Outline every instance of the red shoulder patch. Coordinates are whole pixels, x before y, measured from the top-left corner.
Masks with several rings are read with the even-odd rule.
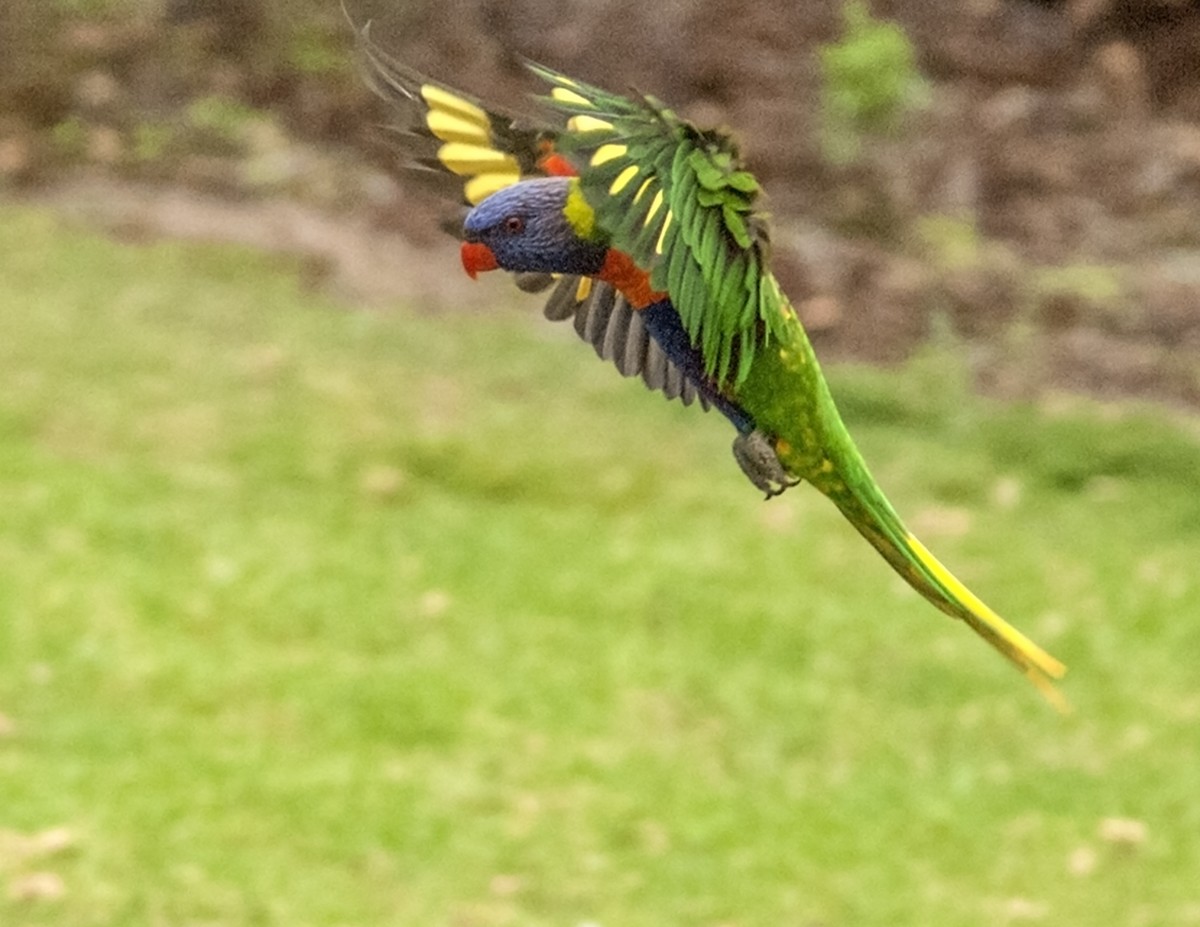
[[[578,172],[570,162],[546,143],[544,147],[544,152],[537,162],[539,168],[550,176],[573,177],[578,176]]]

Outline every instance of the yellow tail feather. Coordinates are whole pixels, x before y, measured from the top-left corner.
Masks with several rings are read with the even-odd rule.
[[[1065,675],[1067,667],[1003,619],[965,586],[906,528],[861,463],[857,488],[851,488],[838,474],[848,467],[823,469],[812,482],[835,503],[851,523],[913,588],[945,614],[965,622],[995,649],[1017,667],[1055,708],[1064,713],[1070,710],[1068,702],[1055,686],[1053,681]]]
[[[1007,622],[983,602],[941,564],[917,538],[910,533],[906,533],[904,541],[913,555],[943,590],[950,601],[944,605],[934,600],[944,611],[964,620],[978,633],[1017,666],[1055,708],[1065,713],[1070,710],[1069,703],[1054,685],[1052,680],[1063,678],[1067,667]],[[960,606],[955,608],[946,605]]]

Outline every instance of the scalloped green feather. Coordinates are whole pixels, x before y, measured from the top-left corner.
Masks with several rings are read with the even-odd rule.
[[[558,142],[581,169],[581,190],[613,245],[651,274],[651,286],[668,291],[686,332],[701,352],[707,374],[722,382],[743,383],[762,344],[776,335],[783,323],[778,291],[762,285],[768,241],[754,210],[759,184],[742,166],[736,146],[728,135],[701,131],[649,96],[629,100],[540,66],[530,67],[554,88],[544,101],[567,116],[587,116],[586,131],[566,131]],[[662,194],[662,205],[648,221],[650,203],[637,198],[647,180]]]

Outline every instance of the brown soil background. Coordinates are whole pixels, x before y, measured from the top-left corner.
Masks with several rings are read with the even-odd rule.
[[[851,163],[832,163],[820,144],[822,74],[818,50],[843,34],[842,6],[829,0],[665,0],[656,4],[618,0],[443,0],[436,2],[346,1],[355,20],[372,19],[375,40],[411,65],[476,94],[519,109],[534,85],[519,66],[522,55],[607,86],[650,91],[697,121],[734,126],[749,161],[771,195],[778,270],[823,355],[887,362],[900,361],[938,330],[961,340],[982,387],[1015,397],[1062,389],[1200,405],[1200,3],[1195,0],[873,0],[871,10],[904,26],[929,85],[928,102],[894,131],[870,139]],[[389,120],[384,107],[364,90],[353,67],[352,33],[337,3],[314,0],[6,0],[0,10],[0,194],[48,203],[132,237],[163,234],[234,240],[304,254],[312,279],[356,299],[408,298],[447,308],[467,297],[445,261],[421,253],[442,246],[434,207],[392,177],[390,156],[375,127]],[[270,115],[224,131],[197,117],[197,101],[232,100]]]

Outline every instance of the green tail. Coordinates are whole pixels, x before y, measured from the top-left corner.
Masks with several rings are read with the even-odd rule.
[[[850,522],[909,584],[943,612],[965,622],[1020,670],[1056,708],[1065,712],[1069,706],[1052,681],[1065,675],[1066,667],[998,615],[946,569],[904,525],[886,498],[866,472],[860,460],[858,464],[862,471],[853,484],[838,478],[836,471],[825,479],[818,477],[813,483],[835,503]]]
[[[811,483],[834,502],[851,523],[913,588],[944,613],[965,622],[1021,671],[1061,711],[1068,705],[1052,682],[1065,674],[1065,666],[1012,627],[953,576],[906,528],[874,480],[841,419],[806,333],[772,279],[772,291],[788,323],[769,350],[761,351],[745,383],[738,387],[735,399],[754,417],[759,428],[776,438],[776,452],[787,473]]]

